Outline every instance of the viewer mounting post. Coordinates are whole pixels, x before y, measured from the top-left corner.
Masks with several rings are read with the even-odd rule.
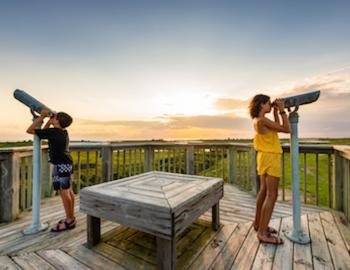
[[[298,121],[299,117],[298,112],[299,106],[315,102],[320,96],[320,92],[319,90],[295,96],[288,97],[284,99],[284,104],[290,113],[292,107],[294,107],[294,111],[289,114],[289,119],[291,126],[290,152],[291,154],[292,176],[293,209],[293,230],[285,232],[285,236],[290,240],[296,243],[302,244],[306,244],[310,243],[310,238],[306,234],[302,232],[301,225],[300,191],[299,161],[299,152],[298,129]]]
[[[33,144],[33,178],[32,207],[32,224],[26,228],[23,232],[25,234],[34,234],[41,231],[48,229],[48,224],[42,224],[40,221],[40,211],[41,189],[41,178],[40,180],[41,172],[41,143],[39,137],[34,133]],[[25,92],[18,89],[14,91],[14,97],[25,105],[29,107],[32,115],[33,115],[33,120],[39,116],[34,113],[40,113],[43,108],[49,108]],[[53,110],[48,109],[53,113]]]

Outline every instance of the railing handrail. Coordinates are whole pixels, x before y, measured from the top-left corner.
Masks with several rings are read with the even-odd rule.
[[[335,150],[341,153],[341,156],[349,160],[350,160],[350,146],[346,145],[335,145],[334,147],[334,151]]]
[[[186,141],[185,141],[177,141],[173,142],[126,142],[128,143],[120,142],[70,142],[70,149],[100,149],[101,147],[122,148],[149,147],[169,147],[180,146],[184,147],[188,146],[209,147],[235,147],[250,148],[254,145],[251,143],[219,142]],[[350,160],[350,146],[344,145],[307,144],[299,144],[299,150],[330,151],[336,150],[343,153]],[[12,147],[0,148],[0,153],[23,152],[32,151],[33,147],[31,146],[23,146],[19,147]],[[283,150],[288,150],[291,145],[287,143],[283,143],[282,146]],[[46,149],[49,147],[46,145],[42,145],[41,148]]]
[[[8,147],[0,148],[0,154],[2,153],[6,153],[23,152],[28,152],[33,150],[33,146],[22,146],[18,147]],[[43,145],[42,144],[41,149],[47,149],[48,147],[47,145]]]

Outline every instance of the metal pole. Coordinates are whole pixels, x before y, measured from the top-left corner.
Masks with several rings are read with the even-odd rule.
[[[40,175],[41,167],[41,143],[39,137],[36,135],[34,135],[33,142],[33,178],[32,207],[32,224],[25,229],[24,229],[23,233],[27,235],[30,234],[34,234],[41,231],[48,229],[48,224],[44,224],[40,223],[40,212],[41,190],[41,183],[40,179],[41,173]]]
[[[299,117],[297,111],[293,111],[295,112],[290,113],[289,118],[291,125],[291,142],[290,149],[292,165],[292,181],[293,203],[293,231],[286,231],[285,234],[286,237],[293,242],[301,244],[306,244],[310,243],[310,238],[306,234],[302,232],[301,225],[301,218],[300,195],[300,188],[299,165],[299,153],[298,130],[298,119]]]

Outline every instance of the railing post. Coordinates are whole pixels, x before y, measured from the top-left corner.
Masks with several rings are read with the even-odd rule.
[[[48,149],[42,149],[41,169],[41,181],[43,189],[43,190],[41,193],[41,197],[42,199],[46,197],[51,197],[51,185],[52,187],[51,180],[51,167],[49,161]]]
[[[113,180],[112,164],[113,162],[113,151],[110,145],[106,146],[102,146],[101,150],[102,162],[102,182],[107,182]]]
[[[258,193],[260,188],[260,184],[259,177],[257,173],[257,168],[256,155],[257,155],[256,151],[253,146],[252,149],[252,173],[251,180],[253,193],[256,194]]]
[[[153,169],[154,150],[155,149],[151,146],[147,146],[145,149],[144,154],[145,166],[144,164],[145,170],[145,172],[152,171]]]
[[[237,152],[233,147],[229,147],[228,152],[228,181],[230,184],[234,184],[236,181],[236,172],[235,168]]]
[[[194,174],[194,146],[188,146],[186,149],[186,173],[192,175]]]
[[[0,222],[10,222],[17,218],[19,211],[19,201],[20,179],[19,174],[20,158],[18,154],[14,152],[8,152],[6,153],[0,153],[0,216]]]
[[[335,150],[334,153],[334,172],[333,170],[334,175],[333,180],[334,178],[333,187],[333,195],[334,209],[339,210],[337,211],[342,211],[344,210],[343,197],[343,184],[342,165],[342,158],[337,150]]]

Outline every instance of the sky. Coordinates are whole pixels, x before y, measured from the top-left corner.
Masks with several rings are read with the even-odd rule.
[[[0,0],[0,106],[1,110],[0,141],[28,140],[32,137],[24,132],[32,121],[29,109],[13,98],[13,91],[18,88],[24,90],[54,110],[68,112],[75,119],[69,129],[71,140],[205,139],[252,138],[254,133],[247,109],[249,100],[256,94],[263,93],[273,98],[293,95],[317,89],[321,90],[320,99],[315,103],[300,107],[299,134],[303,138],[350,137],[350,65],[350,1],[342,1],[116,1],[87,1],[6,1]]]

